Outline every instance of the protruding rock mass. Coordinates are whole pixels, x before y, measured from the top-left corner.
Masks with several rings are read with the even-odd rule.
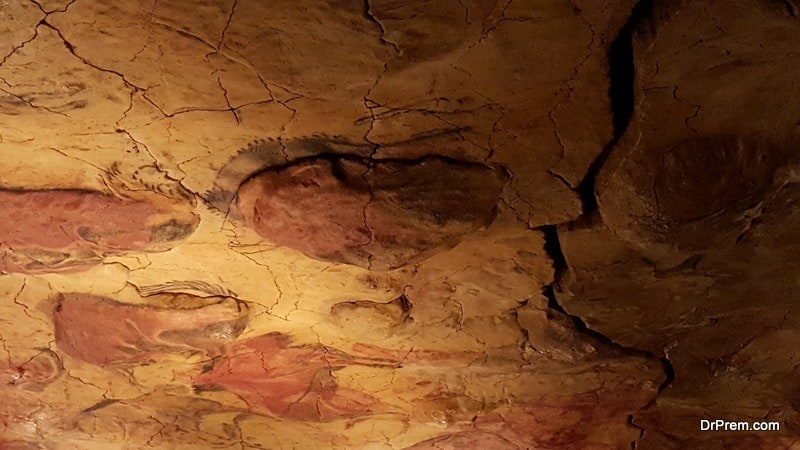
[[[800,275],[800,58],[800,4],[793,0],[451,0],[431,1],[227,0],[6,0],[0,6],[0,449],[199,449],[776,450],[800,449],[800,311],[794,304]],[[717,420],[735,423],[708,430]]]

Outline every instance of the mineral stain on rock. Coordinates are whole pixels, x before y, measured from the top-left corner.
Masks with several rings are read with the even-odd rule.
[[[127,200],[97,192],[76,190],[0,190],[0,203],[4,213],[0,222],[0,270],[15,272],[32,272],[61,270],[88,266],[96,263],[105,255],[122,253],[135,250],[158,250],[164,243],[180,239],[191,233],[197,225],[197,217],[187,211],[174,210],[168,207],[140,200]]]
[[[236,204],[246,222],[266,239],[297,250],[315,259],[355,265],[374,270],[390,270],[423,258],[435,250],[454,246],[465,234],[491,223],[502,186],[507,180],[504,172],[483,165],[438,157],[427,157],[417,160],[372,160],[339,156],[317,156],[257,173],[240,186]]]

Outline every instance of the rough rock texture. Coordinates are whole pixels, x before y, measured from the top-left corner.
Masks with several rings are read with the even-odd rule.
[[[794,306],[800,263],[796,232],[800,223],[798,4],[793,0],[439,0],[277,0],[9,0],[0,2],[0,340],[0,449],[405,449],[799,449],[797,347],[800,342],[800,317]],[[700,420],[775,421],[781,430],[761,432],[699,431]]]
[[[786,59],[798,46],[795,10],[791,2],[654,2],[651,9],[636,19],[639,27],[633,41],[637,101],[630,125],[599,172],[597,189],[599,209],[590,219],[559,228],[566,263],[559,300],[570,313],[580,316],[592,328],[623,345],[643,349],[670,359],[676,379],[648,409],[634,415],[633,422],[645,429],[643,448],[794,448],[797,433],[796,366],[792,350],[800,324],[792,306],[800,264],[795,236],[800,220],[800,190],[796,189],[799,137],[797,104],[784,101],[799,94],[794,74],[798,66],[793,58]],[[700,419],[733,417],[743,421],[765,420],[782,422],[781,432],[759,433],[726,432],[698,433]]]

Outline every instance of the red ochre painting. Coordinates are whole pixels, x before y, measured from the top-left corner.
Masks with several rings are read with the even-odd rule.
[[[566,448],[582,441],[587,449],[611,439],[628,439],[632,431],[624,423],[631,410],[644,405],[655,395],[656,386],[645,377],[610,386],[595,392],[567,392],[560,394],[526,392],[525,384],[543,376],[515,348],[500,348],[484,353],[471,351],[447,352],[419,349],[395,350],[368,343],[357,343],[348,352],[322,344],[294,342],[288,334],[273,332],[250,338],[236,338],[246,326],[250,308],[232,299],[194,298],[184,294],[177,299],[161,293],[173,305],[183,303],[185,307],[177,309],[144,304],[125,304],[109,298],[74,293],[60,295],[52,300],[56,348],[74,368],[73,359],[114,371],[168,363],[176,355],[200,355],[200,360],[179,379],[198,396],[209,398],[226,391],[244,403],[218,400],[219,412],[248,413],[298,423],[358,422],[379,416],[408,424],[436,421],[444,433],[413,445],[415,449],[455,448],[470,443],[490,449],[509,449],[538,442],[545,448]],[[9,385],[45,386],[62,372],[64,364],[54,352],[42,351],[23,364],[7,367],[1,372]],[[632,364],[648,365],[647,361],[621,356],[612,365],[585,360],[580,364],[600,378],[612,378]],[[347,370],[390,378],[389,383],[361,387],[342,382],[338,374]],[[87,405],[85,414],[108,414],[138,400],[108,398],[95,405]],[[477,397],[499,387],[510,393],[512,401]],[[607,422],[620,421],[623,433],[615,437]],[[558,372],[545,375],[555,379],[562,377]],[[190,391],[185,391],[184,398],[191,398]]]
[[[0,0],[0,450],[800,450],[800,306],[800,0]],[[772,426],[768,431],[700,428],[716,420]]]
[[[4,210],[0,233],[0,270],[11,272],[44,272],[77,270],[100,263],[105,255],[117,255],[133,251],[145,251],[169,248],[169,244],[188,236],[197,225],[199,219],[190,212],[140,200],[122,199],[109,194],[88,191],[70,190],[0,190],[0,204]]]

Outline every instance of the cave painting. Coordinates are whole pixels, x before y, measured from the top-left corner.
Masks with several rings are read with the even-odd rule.
[[[139,366],[163,362],[177,355],[199,354],[204,362],[193,364],[188,373],[193,392],[177,389],[170,400],[220,402],[216,408],[221,413],[253,415],[308,424],[350,421],[354,423],[374,417],[389,417],[404,424],[413,421],[437,425],[438,434],[408,444],[417,449],[453,448],[469,444],[491,449],[521,448],[534,444],[547,448],[566,448],[578,442],[591,449],[595,442],[629,442],[637,431],[625,423],[626,416],[652,399],[657,386],[649,381],[657,368],[645,359],[620,355],[602,365],[589,353],[580,372],[594,383],[630,371],[631,365],[643,370],[641,376],[607,384],[599,391],[584,392],[564,384],[564,392],[551,392],[564,378],[560,371],[546,373],[515,346],[463,351],[443,351],[420,348],[400,349],[362,342],[345,351],[319,343],[296,342],[286,333],[272,332],[245,339],[237,339],[247,323],[249,307],[231,298],[212,297],[202,298],[186,294],[160,293],[146,298],[147,304],[131,304],[89,294],[67,293],[51,298],[56,348],[74,365],[74,359],[107,369],[131,370]],[[54,352],[42,351],[24,364],[1,371],[10,385],[36,389],[49,383],[64,370],[60,359]],[[94,412],[114,405],[139,401],[134,399],[103,398],[98,404],[86,406],[78,421],[90,421],[100,417],[113,417],[114,411],[97,417]],[[367,375],[375,383],[354,383],[345,372]],[[237,396],[246,407],[226,397],[213,397],[220,390]],[[531,391],[536,379],[548,387],[539,392]],[[596,351],[608,353],[607,344],[598,341]],[[567,372],[575,370],[569,364],[562,369]],[[142,424],[157,429],[157,424]]]
[[[390,270],[420,259],[433,250],[452,247],[467,233],[491,222],[501,189],[506,180],[503,172],[480,164],[429,156],[418,160],[378,160],[336,156],[313,158],[257,173],[239,187],[237,206],[247,223],[267,240],[298,250],[309,256],[320,260],[352,264],[374,270]]]
[[[170,243],[185,238],[197,225],[199,219],[187,211],[181,211],[140,200],[126,200],[97,192],[74,190],[40,190],[34,191],[0,190],[0,204],[3,212],[0,230],[0,270],[11,272],[38,272],[76,270],[100,263],[104,256],[139,250],[157,250],[169,247]]]
[[[59,294],[54,303],[53,317],[56,344],[61,351],[70,356],[89,363],[101,366],[136,364],[178,352],[201,352],[212,357],[221,353],[225,344],[233,340],[243,329],[247,315],[247,306],[232,299],[216,300],[209,304],[180,308],[165,308],[121,303],[107,298],[83,294]]]
[[[289,337],[279,333],[271,333],[240,342],[233,353],[217,361],[209,371],[198,376],[194,384],[201,389],[223,388],[241,396],[253,410],[286,418],[309,421],[329,421],[337,419],[356,417],[385,410],[386,406],[373,396],[356,390],[338,386],[333,376],[334,371],[348,365],[360,365],[382,367],[393,367],[397,362],[381,359],[359,358],[319,345],[292,345]]]
[[[625,446],[637,432],[623,421],[630,411],[647,404],[658,387],[636,378],[620,385],[610,385],[598,392],[555,392],[533,399],[525,399],[529,395],[521,385],[515,385],[516,379],[534,376],[529,369],[521,368],[515,378],[507,375],[511,360],[502,350],[488,361],[476,363],[478,355],[423,351],[398,352],[367,344],[358,345],[350,354],[318,344],[294,344],[288,336],[274,332],[237,343],[230,353],[216,360],[212,366],[194,379],[195,388],[200,392],[222,389],[236,394],[256,413],[304,422],[327,422],[373,415],[384,415],[438,422],[447,431],[438,437],[413,445],[414,449],[458,448],[465,445],[493,450],[524,448],[533,444],[546,448],[566,449],[582,443],[585,448],[606,448],[594,445],[609,441]],[[384,386],[374,392],[344,387],[337,382],[335,372],[347,367],[362,370],[369,368],[392,372],[391,380],[399,386]],[[511,400],[477,402],[464,393],[452,391],[453,379],[472,380],[464,389],[480,391],[490,386],[507,388]],[[410,369],[406,375],[396,372],[404,367]],[[450,382],[444,381],[454,375]]]
[[[0,450],[193,449],[800,450],[800,310],[797,306],[800,266],[800,32],[800,0],[456,0],[276,1],[240,0],[3,0],[0,9],[0,434]],[[716,418],[780,423],[777,432],[699,432],[699,420]]]

